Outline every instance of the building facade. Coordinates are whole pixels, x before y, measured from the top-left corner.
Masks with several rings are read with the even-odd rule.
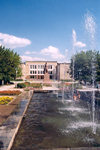
[[[57,63],[57,61],[26,61],[26,62],[21,64],[22,72],[22,79],[25,80],[43,80],[44,78],[44,67],[46,62],[47,62],[48,72],[51,80],[63,80],[70,79],[70,74],[69,76],[70,68],[69,66],[71,65],[68,63]]]

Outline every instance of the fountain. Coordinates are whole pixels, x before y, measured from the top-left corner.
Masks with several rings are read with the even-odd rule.
[[[92,53],[94,53],[93,49],[95,48],[95,31],[96,25],[94,19],[94,17],[88,12],[85,16],[85,27],[87,32],[88,32],[91,45],[90,49],[91,48],[92,49]],[[92,112],[93,126],[93,133],[95,134],[96,133],[95,118],[95,89],[94,91],[95,85],[95,73],[96,75],[95,69],[96,71],[95,66],[95,55],[93,55],[92,58],[92,65],[91,63],[92,67],[91,70],[92,68]]]
[[[65,92],[65,85],[63,80],[62,83],[62,90],[60,94],[62,94],[62,97],[59,97],[56,93],[51,90],[52,91],[34,91],[34,93],[31,100],[28,108],[23,119],[17,135],[14,141],[12,148],[12,150],[27,149],[51,149],[68,148],[69,150],[76,149],[88,150],[89,149],[100,149],[100,121],[100,117],[98,117],[98,124],[95,120],[95,112],[98,113],[98,111],[95,107],[95,93],[94,89],[95,77],[94,65],[95,66],[94,62],[94,58],[93,56],[92,63],[92,78],[93,82],[92,89],[92,121],[90,115],[91,110],[91,106],[87,99],[85,100],[73,101],[74,92],[75,88],[74,81],[74,56],[73,58],[73,80],[72,89],[67,89],[73,92],[69,95],[72,95],[72,99],[69,97],[67,92]],[[94,27],[95,23],[90,15],[86,15],[85,21],[86,27],[86,29],[89,33],[94,42]],[[73,29],[73,55],[74,53],[75,48],[74,41],[74,37],[75,33]],[[49,79],[47,74],[45,78],[45,80]],[[45,71],[46,74],[48,72],[47,69]],[[65,71],[64,73],[64,80],[65,78]],[[91,30],[89,29],[91,26]],[[47,68],[47,64],[46,66],[45,68]],[[31,141],[30,139],[29,137],[31,137]],[[52,85],[56,86],[55,84]]]
[[[64,65],[64,80],[62,82],[62,102],[64,102],[65,98],[65,62]]]

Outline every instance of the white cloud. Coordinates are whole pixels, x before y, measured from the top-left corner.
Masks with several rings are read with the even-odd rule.
[[[40,51],[41,54],[47,56],[49,56],[49,58],[57,60],[65,59],[65,56],[62,54],[60,52],[58,48],[51,46],[47,47],[49,48],[45,48]]]
[[[74,47],[80,47],[78,48],[86,47],[86,44],[81,42],[82,41],[77,41],[77,38],[75,30],[72,31],[73,44]]]
[[[0,45],[4,46],[8,48],[15,48],[20,47],[24,47],[31,44],[31,41],[28,39],[24,38],[20,38],[12,35],[0,33]]]
[[[23,55],[24,56],[20,56],[22,61],[45,61],[45,59],[44,58],[34,57]]]
[[[36,54],[37,52],[36,51],[30,52],[32,51],[26,51],[25,54],[27,55]]]
[[[48,61],[46,60],[50,61],[54,61],[52,60],[60,62],[65,62],[68,60],[66,59],[68,55],[68,51],[70,50],[66,49],[63,56],[63,53],[62,55],[59,49],[55,47],[51,46],[48,46],[48,47],[41,50],[37,52],[35,51],[31,52],[33,51],[27,51],[24,53],[25,54],[21,56],[22,61],[28,61],[26,60],[31,61]],[[33,54],[35,55],[32,55]]]

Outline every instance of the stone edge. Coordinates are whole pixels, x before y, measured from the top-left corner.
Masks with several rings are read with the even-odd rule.
[[[19,121],[14,133],[13,137],[12,137],[8,147],[7,150],[11,150],[12,147],[16,136],[20,127],[21,124],[24,116],[26,112],[29,105],[30,101],[32,97],[31,96],[26,106],[21,118]],[[33,92],[34,92],[34,91],[33,90]]]

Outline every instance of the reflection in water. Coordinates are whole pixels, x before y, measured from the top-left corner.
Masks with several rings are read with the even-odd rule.
[[[36,149],[34,150],[43,149],[61,148],[74,147],[95,147],[100,146],[100,121],[98,118],[98,124],[94,123],[97,129],[97,133],[93,135],[92,128],[92,123],[90,111],[91,107],[88,107],[89,104],[85,101],[80,100],[80,101],[73,102],[72,100],[66,99],[63,103],[61,97],[57,98],[55,94],[47,92],[48,93],[35,93],[31,101],[25,117],[23,120],[22,124],[19,131],[14,144],[12,150],[17,150],[21,149],[20,148],[23,150],[31,149],[29,150]],[[31,141],[30,139],[29,137],[31,137]]]

